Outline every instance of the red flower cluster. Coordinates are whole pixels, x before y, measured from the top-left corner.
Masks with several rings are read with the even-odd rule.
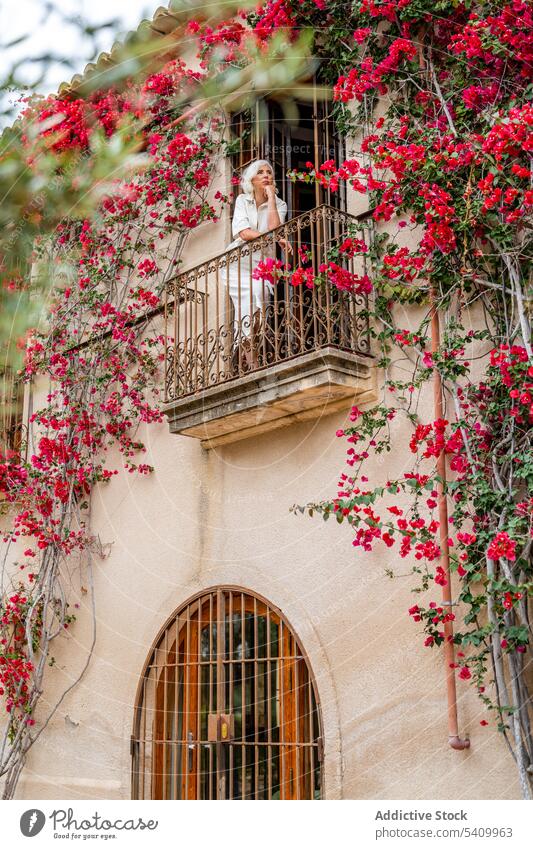
[[[348,291],[357,294],[369,294],[373,288],[372,284],[368,275],[358,275],[344,268],[340,267],[337,263],[331,261],[326,264],[320,264],[319,269],[320,275],[325,275],[330,284],[340,291]]]
[[[488,548],[487,553],[488,557],[494,560],[502,558],[512,561],[516,560],[516,542],[510,538],[507,532],[498,532],[491,542]]]
[[[312,267],[305,267],[299,266],[292,274],[289,279],[290,284],[296,287],[304,285],[307,288],[312,289],[315,284],[315,279]]]
[[[19,590],[7,598],[3,604],[0,618],[2,638],[0,642],[0,695],[5,697],[5,706],[7,712],[14,715],[18,721],[23,721],[27,724],[34,724],[28,712],[29,681],[34,668],[32,663],[28,659],[23,647],[26,636],[25,622],[29,601],[28,597],[21,583]],[[38,624],[35,631],[38,636]]]
[[[278,281],[281,273],[284,269],[284,265],[281,260],[268,257],[264,260],[259,261],[256,267],[252,273],[252,277],[257,280],[266,282],[272,285]]]
[[[490,14],[485,17],[480,16],[473,10],[466,25],[462,27],[460,33],[452,35],[449,48],[457,55],[465,56],[468,62],[469,73],[483,78],[500,77],[504,72],[513,79],[515,85],[526,86],[530,80],[531,68],[533,61],[533,10],[528,0],[514,0],[503,4],[498,14]]]
[[[295,29],[296,25],[296,21],[289,9],[285,0],[270,0],[258,9],[258,20],[254,27],[254,32],[260,41],[267,41],[269,37],[279,30],[288,30],[292,38],[296,37]]]
[[[177,133],[171,140],[167,146],[166,150],[163,155],[173,164],[182,164],[187,163],[197,155],[200,149],[199,145],[195,143],[186,135],[182,133]]]
[[[375,89],[380,94],[385,94],[387,90],[386,79],[392,74],[396,73],[403,62],[412,62],[417,55],[417,49],[413,42],[404,38],[398,38],[393,41],[385,58],[375,65],[371,56],[364,58],[358,68],[351,69],[347,75],[340,75],[334,89],[334,99],[345,103],[355,99],[361,102],[366,93]]]
[[[490,364],[498,373],[499,378],[508,391],[508,395],[511,403],[511,413],[519,425],[525,422],[533,423],[533,366],[530,362],[526,349],[522,346],[502,343],[498,349],[493,349],[490,354]]]

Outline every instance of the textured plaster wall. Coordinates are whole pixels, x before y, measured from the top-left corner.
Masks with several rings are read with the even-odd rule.
[[[130,798],[130,739],[136,688],[150,646],[166,618],[194,592],[220,584],[236,584],[261,594],[282,610],[302,641],[317,681],[324,728],[326,798],[519,798],[512,761],[497,733],[478,724],[484,713],[470,686],[458,681],[460,731],[471,735],[472,749],[459,753],[448,748],[443,660],[441,651],[425,649],[406,611],[413,602],[407,564],[398,560],[395,549],[366,554],[352,547],[350,528],[290,514],[290,505],[334,496],[339,473],[344,470],[344,444],[334,434],[345,422],[345,412],[205,452],[194,439],[170,435],[165,423],[142,432],[156,473],[147,478],[122,473],[94,493],[91,522],[107,556],[93,562],[96,619],[96,642],[93,658],[81,683],[65,699],[30,757],[18,791],[21,798]],[[52,701],[83,666],[92,637],[88,564],[74,562],[69,572],[72,602],[79,602],[78,620],[59,645],[44,699]],[[204,226],[192,237],[185,256],[187,267],[223,250],[230,239],[228,221]],[[371,474],[385,477],[402,471],[410,460],[404,449],[408,427],[399,421],[394,423],[394,452],[375,463]],[[361,200],[350,194],[350,211],[361,212]],[[393,581],[384,575],[388,567],[401,575]],[[228,179],[221,164],[220,186]],[[406,327],[416,317],[405,314]]]
[[[196,440],[168,435],[166,425],[152,426],[146,434],[149,458],[157,470],[151,478],[123,475],[97,490],[92,507],[92,526],[103,544],[111,543],[109,556],[94,562],[97,627],[96,651],[82,683],[67,697],[29,760],[19,796],[54,798],[130,797],[129,739],[137,681],[151,643],[167,617],[194,592],[222,583],[236,584],[260,593],[283,610],[303,643],[317,680],[324,725],[326,788],[327,798],[498,798],[519,796],[511,760],[497,734],[480,726],[481,706],[468,686],[458,681],[461,732],[472,735],[470,752],[454,752],[447,747],[445,684],[441,652],[424,649],[406,612],[412,601],[409,578],[387,579],[384,569],[408,570],[389,550],[366,555],[352,547],[349,528],[289,514],[289,506],[333,494],[344,459],[344,446],[334,435],[345,419],[339,414],[222,448],[203,451]],[[86,567],[72,571],[72,593],[81,605],[78,621],[56,654],[57,668],[51,671],[51,692],[69,682],[73,670],[81,668],[91,634],[88,600]],[[398,451],[374,472],[388,475],[402,469],[405,457]],[[398,424],[395,434],[399,445],[405,426]]]

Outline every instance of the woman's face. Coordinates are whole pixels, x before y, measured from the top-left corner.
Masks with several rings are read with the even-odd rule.
[[[268,165],[264,164],[260,166],[260,167],[256,175],[252,179],[252,184],[254,191],[263,189],[267,185],[273,185],[273,173],[271,168]]]

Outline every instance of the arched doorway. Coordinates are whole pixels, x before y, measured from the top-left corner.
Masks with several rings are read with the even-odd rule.
[[[317,695],[310,667],[298,640],[281,612],[259,596],[235,587],[218,587],[194,596],[171,617],[158,636],[149,655],[137,692],[132,743],[132,796],[141,799],[320,799],[322,786],[322,749],[321,724]]]

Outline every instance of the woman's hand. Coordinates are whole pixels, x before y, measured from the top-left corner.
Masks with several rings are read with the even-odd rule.
[[[278,244],[282,247],[284,251],[288,252],[288,254],[292,254],[293,253],[293,249],[291,244],[288,240],[281,238],[278,239]]]
[[[268,184],[263,187],[267,201],[275,200],[276,195],[275,190],[275,188],[273,184]]]

